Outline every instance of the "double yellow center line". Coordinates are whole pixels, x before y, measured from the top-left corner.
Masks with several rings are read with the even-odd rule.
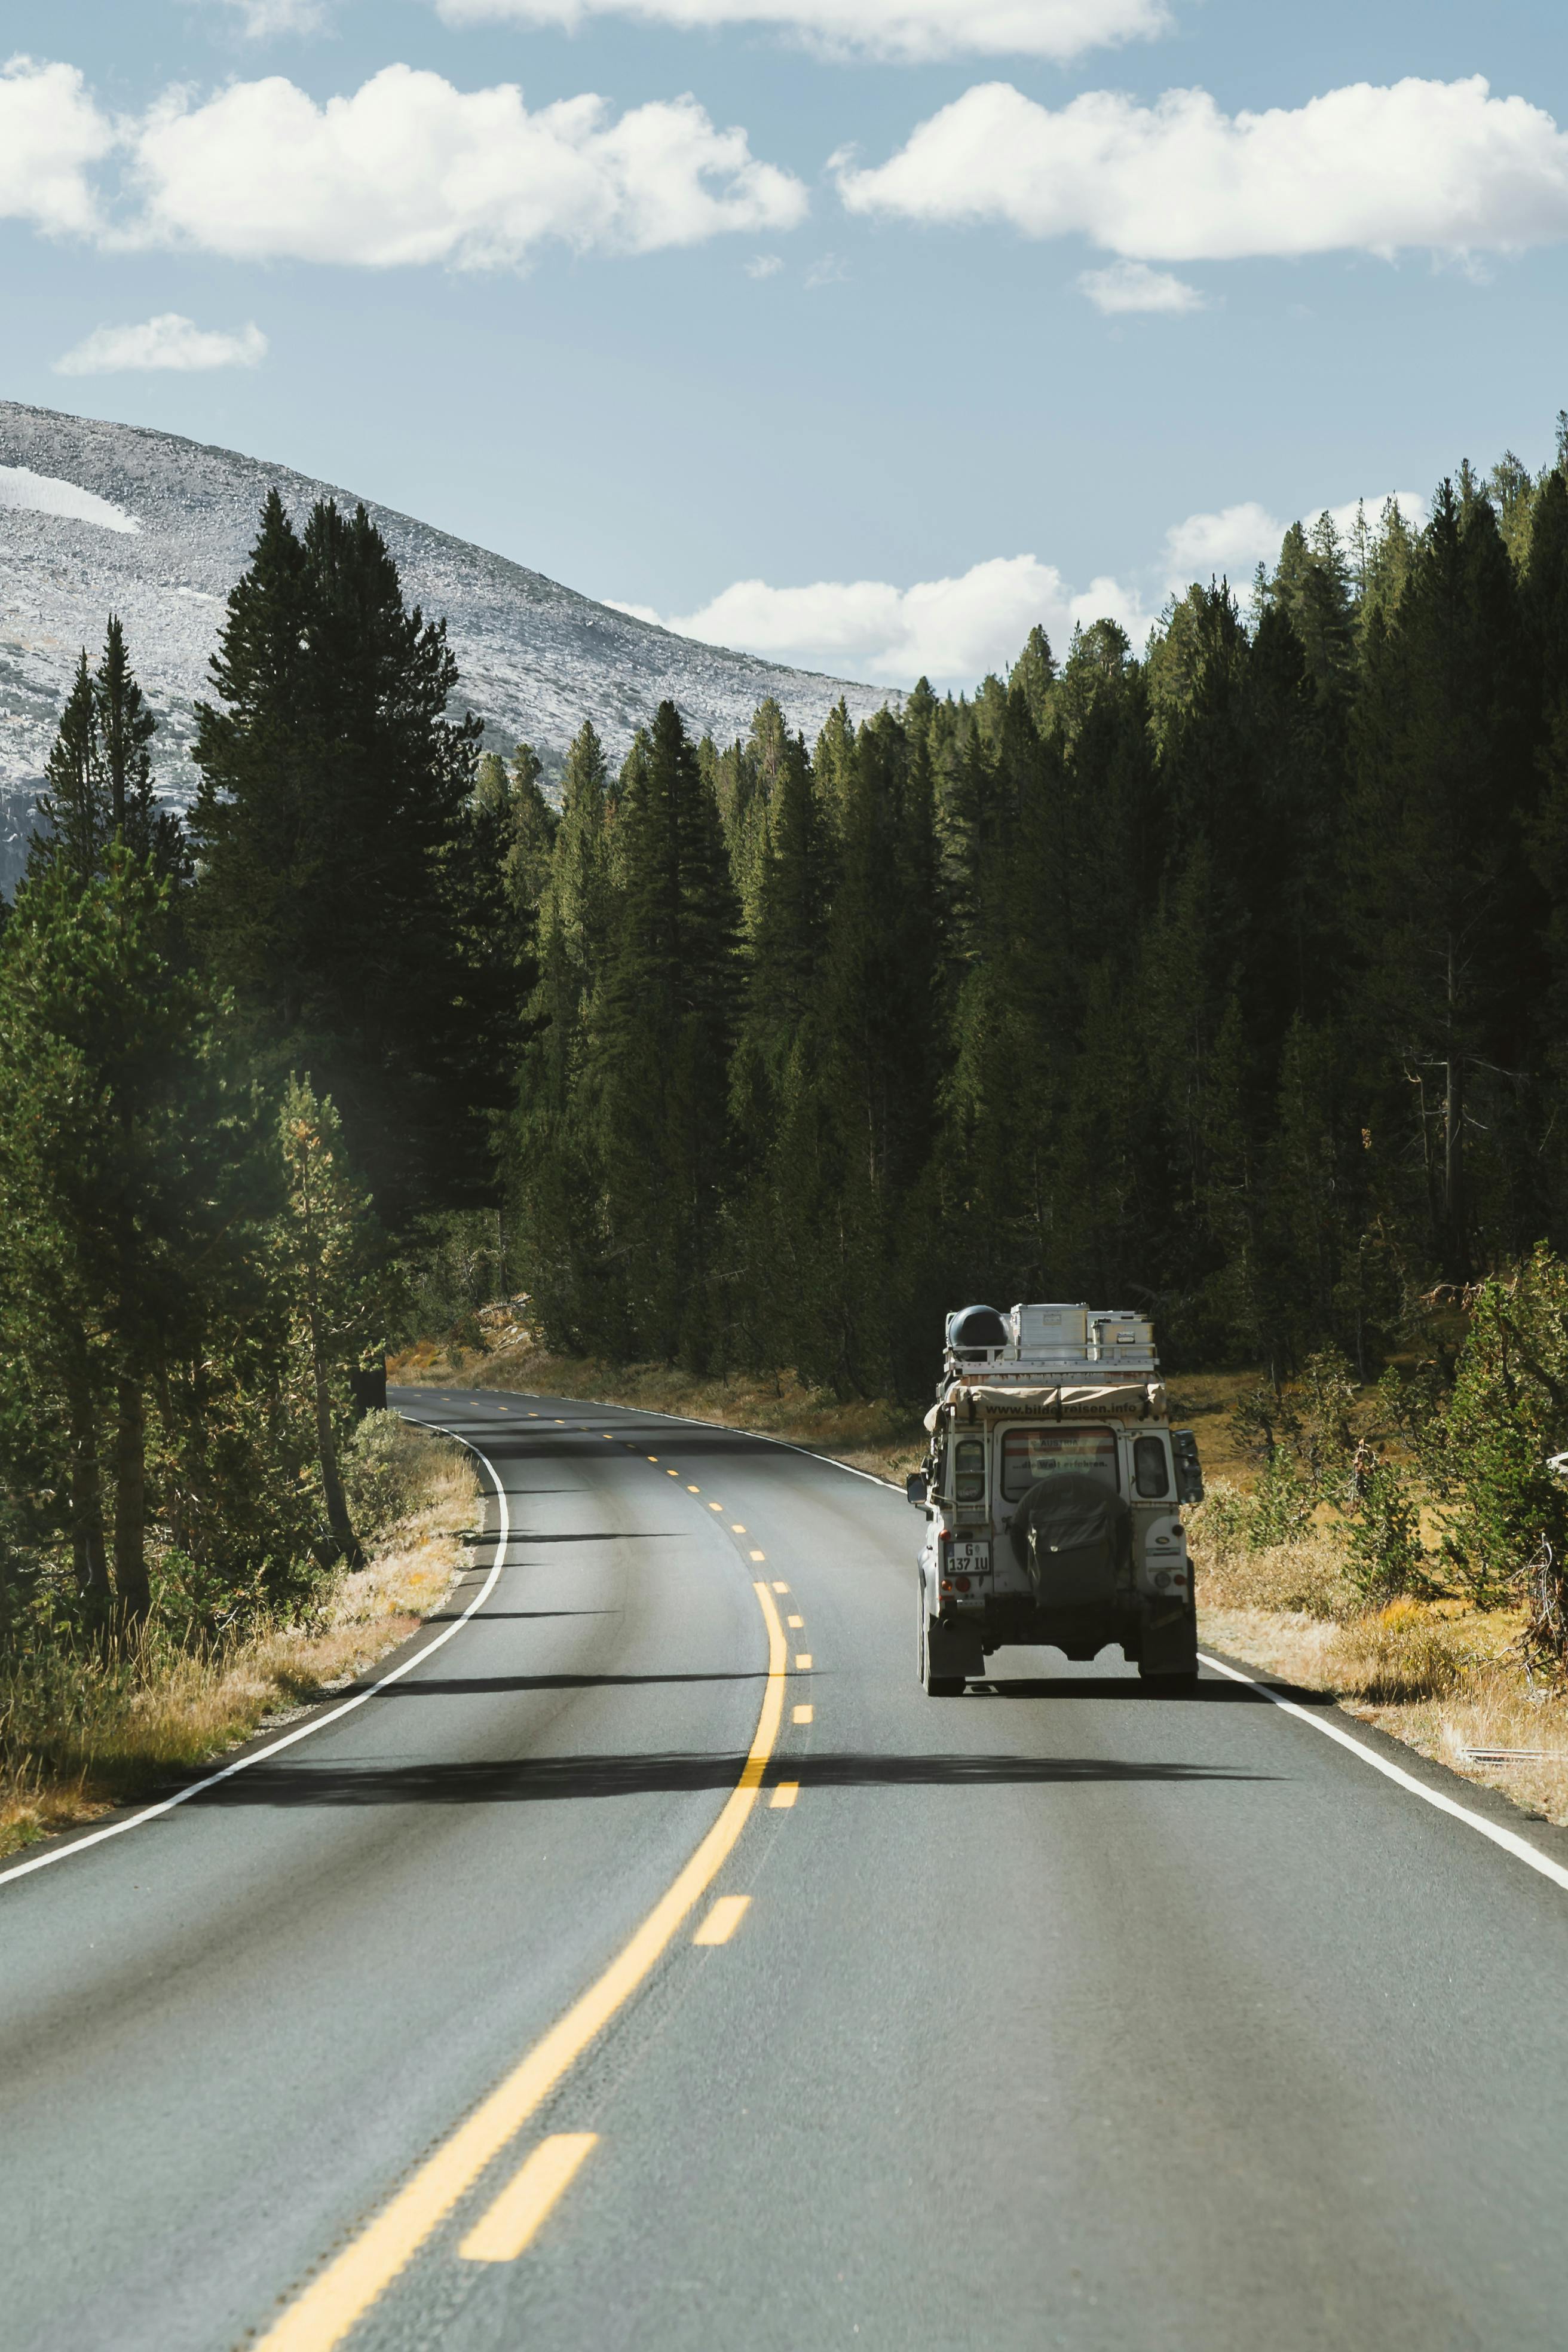
[[[676,1879],[608,1968],[368,2225],[308,2284],[257,2345],[257,2352],[327,2352],[340,2344],[515,2136],[649,1973],[732,1851],[756,1801],[782,1721],[788,1660],[785,1636],[772,1591],[760,1580],[753,1586],[768,1633],[768,1668],[754,1738],[739,1779],[717,1820]]]

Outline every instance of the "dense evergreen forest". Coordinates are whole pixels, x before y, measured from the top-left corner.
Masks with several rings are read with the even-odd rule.
[[[297,1600],[358,1544],[341,1470],[353,1373],[400,1333],[457,1324],[495,1289],[525,1290],[550,1341],[702,1370],[787,1368],[841,1394],[925,1391],[944,1309],[969,1297],[1079,1297],[1151,1309],[1175,1363],[1261,1362],[1278,1377],[1331,1342],[1367,1378],[1403,1337],[1416,1302],[1568,1233],[1568,449],[1536,478],[1514,460],[1444,482],[1420,530],[1392,507],[1352,533],[1298,526],[1244,597],[1215,580],[1172,602],[1142,656],[1105,620],[1053,649],[1040,632],[970,699],[914,692],[857,731],[841,711],[809,746],[765,703],[744,743],[692,742],[666,704],[614,774],[586,726],[549,797],[533,751],[481,756],[441,625],[406,608],[387,549],[365,517],[323,506],[297,531],[274,497],[228,610],[195,749],[201,788],[183,826],[153,800],[148,711],[117,622],[64,711],[27,872],[0,931],[0,1592],[6,1621],[134,1629],[155,1609],[207,1627]]]
[[[1557,909],[1568,871],[1568,490],[1562,464],[1535,480],[1514,460],[1443,483],[1419,532],[1393,507],[1342,541],[1329,518],[1292,530],[1243,605],[1225,581],[1198,584],[1166,611],[1142,657],[1104,620],[1056,654],[1037,629],[1008,675],[956,701],[918,686],[902,710],[853,730],[841,716],[808,748],[764,705],[745,744],[689,745],[668,708],[613,780],[588,730],[573,748],[560,823],[531,919],[539,969],[517,1110],[502,1150],[519,1271],[546,1330],[562,1344],[710,1365],[787,1366],[842,1391],[924,1389],[942,1310],[965,1298],[1082,1297],[1152,1310],[1174,1362],[1262,1361],[1278,1375],[1331,1340],[1366,1375],[1432,1286],[1469,1278],[1568,1230],[1568,932]]]

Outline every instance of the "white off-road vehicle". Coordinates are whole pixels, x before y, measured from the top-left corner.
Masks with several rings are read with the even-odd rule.
[[[920,1673],[929,1695],[958,1695],[994,1651],[1011,1644],[1051,1645],[1081,1661],[1117,1643],[1143,1676],[1178,1686],[1198,1672],[1193,1579],[1181,1509],[1202,1499],[1203,1485],[1193,1433],[1172,1429],[1150,1321],[1134,1314],[1095,1311],[1081,1304],[1019,1304],[1008,1313],[978,1305],[949,1316],[938,1400],[925,1419],[932,1443],[923,1469],[908,1479],[909,1498],[927,1510],[927,1535],[920,1558]]]

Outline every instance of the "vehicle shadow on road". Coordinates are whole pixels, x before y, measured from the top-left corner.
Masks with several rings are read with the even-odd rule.
[[[966,1694],[972,1698],[1026,1699],[1038,1701],[1083,1700],[1132,1704],[1156,1703],[1208,1706],[1253,1706],[1268,1703],[1260,1685],[1205,1678],[1174,1689],[1131,1676],[1067,1676],[1008,1679],[974,1678]],[[1331,1693],[1301,1687],[1270,1676],[1268,1690],[1296,1703],[1329,1708],[1335,1703]]]
[[[255,1807],[464,1804],[557,1801],[733,1788],[744,1761],[741,1756],[673,1751],[641,1755],[592,1755],[519,1760],[477,1759],[396,1764],[293,1763],[259,1766],[205,1790],[191,1801],[203,1806]],[[1279,1775],[1224,1766],[1085,1757],[1031,1758],[1003,1754],[838,1754],[789,1758],[771,1773],[810,1787],[969,1787],[1032,1784],[1079,1785],[1268,1781]]]

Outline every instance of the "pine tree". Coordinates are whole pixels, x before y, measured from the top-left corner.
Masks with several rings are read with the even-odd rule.
[[[673,704],[665,701],[626,764],[618,816],[623,881],[615,917],[615,949],[595,1009],[592,1045],[595,1138],[604,1184],[605,1219],[620,1263],[619,1315],[624,1343],[700,1367],[712,1360],[719,1341],[711,1275],[717,1218],[731,1160],[725,1081],[735,1015],[737,912],[716,802]]]
[[[62,859],[26,881],[0,953],[0,1013],[6,1048],[0,1055],[0,1181],[14,1217],[12,1274],[29,1300],[21,1345],[59,1391],[69,1433],[72,1539],[79,1587],[93,1603],[107,1599],[98,1421],[113,1424],[112,1589],[117,1613],[128,1628],[145,1620],[151,1598],[146,1552],[148,1399],[199,1307],[197,1268],[213,1245],[215,1185],[204,1162],[203,1066],[211,1008],[177,950],[168,882],[117,842],[107,852],[104,872],[82,885]]]
[[[310,1066],[339,1105],[352,1149],[394,1225],[420,1207],[481,1197],[487,1179],[482,1131],[490,1048],[465,1003],[464,923],[450,903],[449,871],[467,825],[478,721],[445,717],[458,677],[442,625],[404,606],[395,564],[363,508],[351,516],[321,503],[297,536],[276,492],[268,496],[249,568],[232,593],[212,673],[223,707],[200,706],[195,756],[204,774],[191,824],[203,864],[195,915],[212,967],[235,997],[269,1067]]]
[[[377,1278],[377,1249],[369,1202],[347,1165],[341,1125],[330,1097],[318,1097],[308,1080],[291,1076],[279,1111],[279,1138],[284,1174],[283,1202],[274,1228],[275,1264],[296,1328],[296,1343],[305,1368],[313,1418],[323,1507],[329,1531],[338,1553],[353,1569],[363,1565],[364,1552],[352,1523],[340,1465],[340,1445],[347,1417],[346,1371],[379,1339],[384,1345]]]
[[[46,762],[46,789],[37,804],[42,827],[31,836],[27,872],[36,877],[58,863],[83,887],[100,870],[110,827],[109,793],[100,730],[99,704],[84,648],[54,742]]]
[[[1469,1276],[1480,1241],[1473,1164],[1480,1140],[1477,1100],[1507,1114],[1506,1092],[1520,1073],[1530,1017],[1531,976],[1516,951],[1521,913],[1531,898],[1521,840],[1536,796],[1534,691],[1517,588],[1489,505],[1478,497],[1465,513],[1452,483],[1443,483],[1391,626],[1368,640],[1367,677],[1355,725],[1357,783],[1348,855],[1357,942],[1365,972],[1361,1010],[1368,1055],[1383,1064],[1384,1098],[1396,1090],[1416,1109],[1415,1139],[1425,1177],[1428,1264],[1455,1279]],[[1380,1125],[1398,1122],[1391,1104]]]

